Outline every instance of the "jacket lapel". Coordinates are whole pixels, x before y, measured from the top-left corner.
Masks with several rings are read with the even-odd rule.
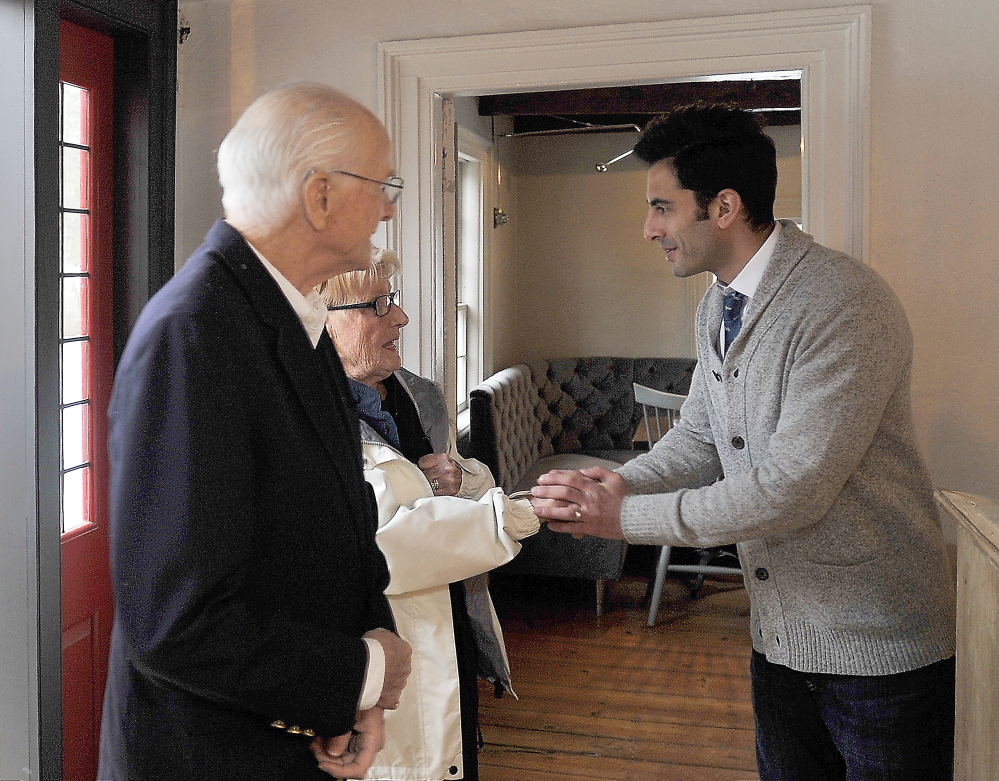
[[[768,310],[771,303],[780,292],[801,259],[813,244],[812,237],[799,229],[792,221],[781,221],[782,228],[774,254],[752,299],[752,305],[744,317],[740,334],[729,351],[733,355],[740,353],[750,341],[752,332]],[[717,372],[722,362],[718,349],[718,344],[723,304],[723,294],[719,285],[712,285],[704,295],[698,309],[698,327],[706,339],[707,353],[712,371]]]
[[[314,349],[296,317],[297,332],[291,327],[280,328],[278,335],[278,357],[305,411],[334,462],[340,462],[346,449],[355,453],[357,463],[360,463],[360,446],[356,413],[352,412],[353,402],[336,381],[335,372],[344,373],[328,336],[325,331],[318,347]]]
[[[265,327],[274,333],[278,362],[285,373],[306,415],[335,464],[343,460],[345,441],[350,442],[359,464],[360,450],[357,417],[353,411],[353,403],[346,391],[346,381],[342,366],[328,335],[324,332],[318,348],[313,348],[298,317],[274,279],[239,233],[221,219],[212,228],[205,242],[222,250],[218,257],[230,270]]]
[[[742,324],[742,331],[748,334],[760,319],[778,293],[784,286],[788,278],[813,242],[811,237],[800,230],[793,222],[784,220],[781,224],[781,232],[772,258],[754,295],[750,309]]]

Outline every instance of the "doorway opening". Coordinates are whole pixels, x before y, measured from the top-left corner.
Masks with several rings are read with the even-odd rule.
[[[446,375],[446,336],[454,327],[454,289],[443,284],[445,276],[444,181],[453,182],[440,167],[455,158],[446,152],[454,134],[444,127],[444,103],[461,97],[602,88],[712,80],[730,73],[801,72],[802,220],[816,240],[863,259],[866,239],[863,228],[867,199],[867,109],[869,89],[870,7],[850,7],[504,34],[383,43],[380,47],[380,111],[396,146],[400,175],[417,184],[404,193],[398,218],[390,228],[387,242],[404,258],[403,287],[417,294],[418,304],[409,308],[411,323],[401,345],[406,366],[453,389],[453,378]],[[507,280],[502,269],[489,280],[493,291],[490,306],[499,313],[505,305],[494,298]],[[495,359],[503,364],[502,345],[495,345]]]
[[[495,363],[485,362],[480,381],[498,369],[530,359],[566,356],[695,357],[693,319],[697,303],[711,280],[703,276],[687,279],[673,278],[656,247],[641,237],[645,211],[645,166],[629,155],[641,131],[651,118],[674,107],[704,100],[733,105],[756,114],[778,149],[779,189],[775,215],[802,224],[801,70],[724,75],[691,81],[616,87],[459,97],[453,99],[457,133],[488,135],[504,180],[494,184],[495,206],[505,217],[485,230],[502,237],[502,251],[485,258],[480,280],[500,273],[507,278],[495,284],[495,296],[482,296],[481,322],[488,325],[489,342],[496,344]],[[460,413],[468,391],[459,372],[455,399]],[[463,310],[458,303],[458,345],[462,345]],[[462,200],[458,199],[460,237]]]

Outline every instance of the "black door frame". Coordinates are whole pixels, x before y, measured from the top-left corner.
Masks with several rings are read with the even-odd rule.
[[[34,0],[34,61],[35,301],[38,588],[38,738],[40,778],[62,778],[61,603],[61,565],[59,523],[60,485],[59,401],[60,387],[58,352],[60,325],[57,308],[59,277],[59,19],[64,18],[115,38],[115,183],[114,187],[115,357],[119,357],[131,327],[148,298],[168,280],[174,270],[174,180],[178,29],[177,0]]]

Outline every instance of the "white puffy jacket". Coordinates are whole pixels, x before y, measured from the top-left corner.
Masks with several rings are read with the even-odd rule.
[[[375,490],[380,524],[376,539],[387,560],[391,578],[387,591],[399,635],[412,645],[412,673],[396,710],[386,712],[386,746],[377,756],[367,778],[413,781],[436,781],[463,777],[458,678],[449,583],[465,580],[467,607],[472,620],[483,676],[510,688],[509,667],[498,621],[482,574],[514,558],[521,546],[516,540],[537,529],[537,521],[524,502],[513,502],[494,486],[489,469],[478,461],[463,459],[454,448],[453,438],[440,442],[448,424],[424,419],[438,406],[439,390],[427,380],[403,371],[396,374],[413,398],[436,452],[448,452],[464,472],[459,496],[434,496],[423,472],[361,420],[362,445],[365,477]]]

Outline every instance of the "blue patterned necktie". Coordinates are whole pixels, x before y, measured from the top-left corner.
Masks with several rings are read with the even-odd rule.
[[[723,304],[723,316],[724,342],[722,353],[723,357],[729,346],[740,332],[742,323],[741,317],[746,298],[745,295],[734,290],[730,290],[725,294]]]

